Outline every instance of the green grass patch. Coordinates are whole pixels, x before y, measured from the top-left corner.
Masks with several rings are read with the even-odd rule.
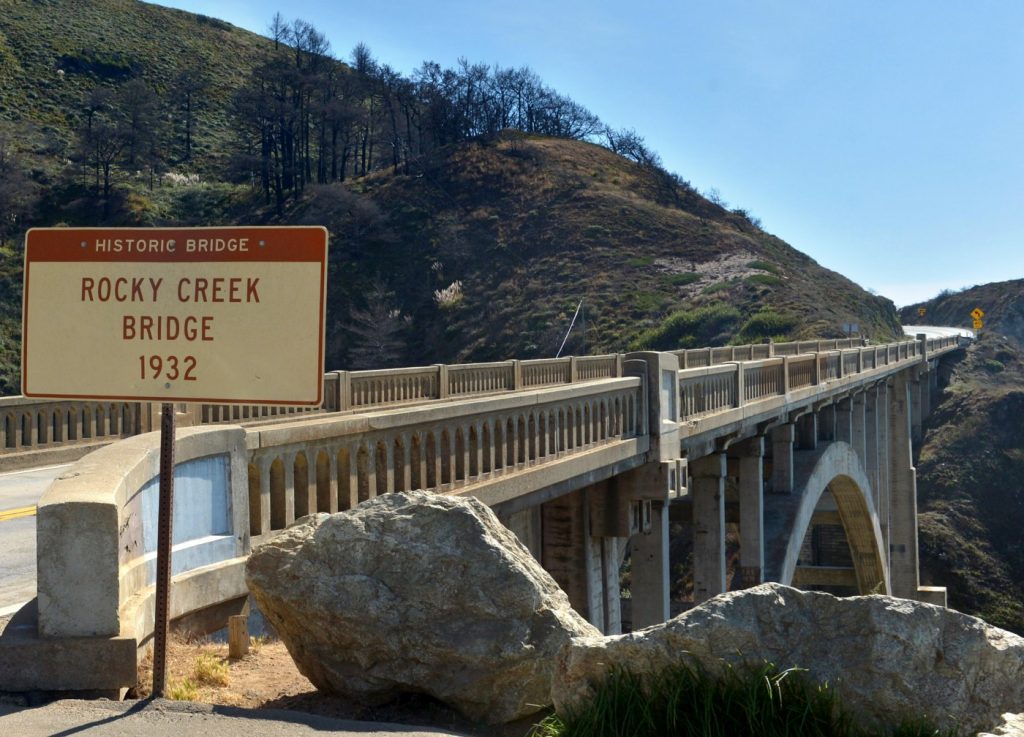
[[[707,286],[702,291],[703,294],[708,295],[714,294],[728,289],[733,284],[729,281],[723,281],[721,282],[717,282]]]
[[[746,277],[745,282],[752,285],[763,286],[767,286],[769,287],[778,285],[782,283],[782,279],[772,274],[754,274]]]
[[[739,669],[727,668],[721,677],[712,676],[698,666],[679,665],[656,675],[642,677],[625,670],[613,670],[597,688],[593,699],[586,708],[564,717],[556,715],[547,718],[534,728],[531,737],[735,737],[953,737],[956,730],[941,731],[922,720],[907,719],[895,725],[871,729],[862,727],[842,707],[835,691],[828,685],[812,683],[801,670],[780,670],[766,663],[759,668]]]
[[[776,339],[788,337],[788,335],[799,327],[800,323],[799,319],[792,315],[778,313],[770,309],[762,309],[750,317],[741,328],[737,338],[739,343],[759,342],[768,338]]]
[[[691,310],[682,310],[671,313],[659,326],[643,331],[630,346],[630,350],[670,350],[680,348],[688,348],[721,343],[720,336],[733,330],[741,318],[740,312],[734,307],[724,304],[716,304]]]
[[[775,274],[779,274],[779,268],[774,264],[764,261],[756,260],[747,263],[747,267]]]
[[[626,265],[637,268],[651,266],[654,262],[654,258],[645,256],[643,257],[635,257],[627,260]]]
[[[674,286],[685,286],[699,281],[701,278],[700,274],[693,272],[682,272],[669,275],[667,282]]]

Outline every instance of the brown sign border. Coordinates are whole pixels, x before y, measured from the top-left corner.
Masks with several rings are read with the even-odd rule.
[[[326,279],[328,244],[328,230],[321,226],[214,226],[210,227],[130,228],[31,228],[25,235],[22,316],[21,390],[24,397],[63,400],[106,400],[315,407],[322,406],[324,391],[323,383],[326,315]],[[213,397],[152,396],[139,394],[58,394],[27,391],[28,374],[29,318],[27,309],[29,297],[31,264],[35,262],[188,263],[219,263],[232,262],[317,262],[320,266],[319,320],[316,380],[318,398],[314,401],[299,401],[284,399],[228,399]],[[148,251],[129,255],[113,252],[98,253],[86,246],[86,239],[93,239],[106,233],[110,239],[155,240],[183,242],[189,237],[248,237],[256,242],[256,250],[242,254],[231,250],[218,253]],[[282,235],[289,242],[270,248],[260,247],[258,241]]]

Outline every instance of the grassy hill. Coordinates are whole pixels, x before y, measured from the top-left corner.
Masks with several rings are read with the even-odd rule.
[[[906,319],[946,325],[969,324],[972,309],[981,308],[987,315],[979,340],[951,370],[944,400],[927,424],[926,438],[917,461],[922,575],[949,587],[951,606],[978,615],[999,626],[1024,633],[1024,543],[1020,531],[1024,523],[1024,355],[1024,279],[979,286],[903,309]],[[926,315],[918,319],[918,307],[925,307]]]
[[[448,148],[416,163],[409,175],[378,174],[363,181],[338,220],[331,220],[337,192],[317,191],[297,218],[325,223],[338,234],[339,273],[373,274],[388,283],[396,307],[412,318],[410,357],[416,360],[477,360],[554,355],[581,299],[585,300],[587,353],[646,347],[665,349],[779,337],[839,336],[844,322],[859,322],[864,332],[884,339],[899,330],[890,301],[872,295],[738,216],[688,190],[660,190],[657,174],[591,143],[508,134],[498,139]],[[340,278],[333,296],[338,315],[359,304],[360,286],[348,291]],[[369,225],[354,238],[350,214],[358,201],[373,214]],[[462,298],[449,305],[437,302],[434,292],[460,283]],[[582,353],[582,329],[567,348]]]

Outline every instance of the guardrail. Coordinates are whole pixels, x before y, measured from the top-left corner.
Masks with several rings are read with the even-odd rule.
[[[192,424],[252,423],[279,420],[286,416],[355,411],[449,400],[454,397],[483,396],[622,376],[623,354],[450,365],[359,371],[332,371],[325,374],[323,407],[313,409],[256,405],[187,405]],[[149,419],[153,412],[149,404],[112,402],[75,402],[36,400],[17,396],[0,398],[0,457],[26,451],[72,446],[84,440],[114,440],[155,429]],[[738,361],[753,361],[814,353],[828,356],[808,377],[807,368],[793,363],[789,372],[802,386],[822,378],[828,380],[871,366],[957,343],[956,337],[923,341],[905,340],[883,346],[864,346],[863,340],[851,339],[767,343],[673,351],[683,369],[717,366]],[[705,402],[709,407],[720,400],[710,396]]]
[[[834,350],[800,355],[785,354],[780,357],[761,360],[732,362],[700,368],[681,368],[679,372],[679,390],[682,420],[692,420],[739,407],[748,402],[782,396],[794,390],[838,380],[880,367],[924,359],[933,352],[944,351],[959,346],[958,338],[952,337],[924,341],[906,340],[884,345]],[[697,362],[704,360],[698,355]]]

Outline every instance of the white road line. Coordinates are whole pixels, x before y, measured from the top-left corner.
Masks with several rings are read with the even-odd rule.
[[[60,464],[43,467],[37,467],[15,471],[0,473],[0,477],[13,476],[21,474],[32,473],[68,467],[74,464],[70,463],[67,463],[65,464]]]

